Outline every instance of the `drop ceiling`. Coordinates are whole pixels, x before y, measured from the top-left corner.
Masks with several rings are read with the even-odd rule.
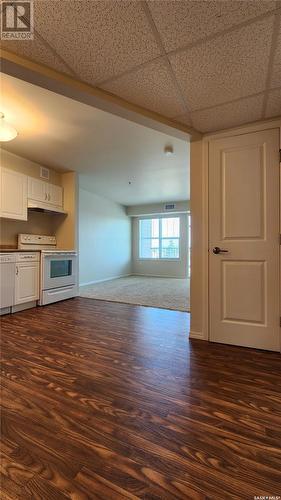
[[[8,41],[3,43],[4,48],[112,93],[126,100],[196,129],[201,132],[210,132],[262,119],[281,115],[281,1],[263,0],[155,0],[149,1],[35,0],[35,41]]]
[[[187,200],[190,196],[189,189],[189,146],[188,139],[182,140],[95,108],[10,76],[1,74],[1,103],[0,108],[4,113],[7,121],[17,129],[18,135],[14,140],[4,144],[5,149],[10,152],[49,167],[64,171],[71,170],[78,172],[81,187],[122,204],[127,205]],[[174,154],[171,158],[164,155],[165,146],[173,146]]]

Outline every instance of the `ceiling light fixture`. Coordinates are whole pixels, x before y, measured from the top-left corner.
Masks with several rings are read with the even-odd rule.
[[[174,155],[174,151],[172,146],[166,146],[164,150],[165,155],[168,157],[170,157]]]
[[[13,140],[18,134],[17,130],[12,126],[8,124],[5,120],[4,115],[3,113],[0,113],[0,142],[7,142]]]

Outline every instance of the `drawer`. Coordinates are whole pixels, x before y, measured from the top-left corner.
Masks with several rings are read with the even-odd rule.
[[[16,256],[16,262],[26,262],[35,261],[39,262],[40,258],[40,253],[38,252],[24,252],[20,253],[17,253]]]
[[[13,254],[0,254],[0,263],[14,263],[16,259],[15,255]]]

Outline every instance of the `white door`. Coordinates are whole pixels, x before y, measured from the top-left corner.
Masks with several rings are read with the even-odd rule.
[[[0,168],[0,217],[20,220],[27,220],[27,176],[6,168]]]
[[[39,299],[39,262],[31,262],[29,263],[17,263],[16,266],[15,294],[15,305],[31,302]]]
[[[28,177],[28,198],[36,201],[43,202],[47,202],[48,200],[47,183],[39,179],[34,178],[32,177]]]
[[[264,131],[211,141],[209,151],[209,270],[210,341],[276,351],[280,350],[279,303],[279,129]],[[219,249],[228,251],[219,253]]]
[[[62,187],[52,184],[48,184],[48,203],[62,208],[63,204],[63,192]]]

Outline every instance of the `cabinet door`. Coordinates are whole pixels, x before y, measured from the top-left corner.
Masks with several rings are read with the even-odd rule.
[[[0,309],[9,307],[13,305],[14,301],[15,274],[15,262],[5,262],[0,263]]]
[[[31,177],[28,177],[28,198],[36,201],[43,202],[47,202],[48,200],[48,190],[47,188],[48,184],[42,180]]]
[[[6,168],[0,168],[0,217],[20,220],[27,220],[27,176]]]
[[[52,184],[48,184],[48,203],[55,205],[62,208],[63,206],[63,191],[62,187]]]
[[[39,299],[39,262],[31,262],[27,263],[17,263],[16,266],[15,294],[15,305],[30,302]]]

